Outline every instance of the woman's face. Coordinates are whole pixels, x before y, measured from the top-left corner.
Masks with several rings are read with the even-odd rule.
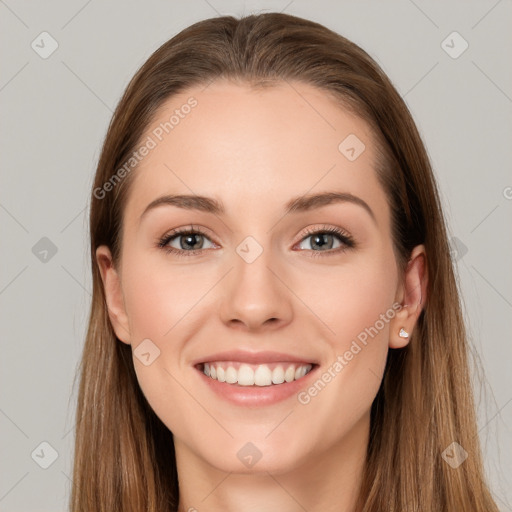
[[[224,80],[177,94],[167,102],[142,139],[148,151],[138,151],[141,158],[124,212],[121,267],[108,267],[108,248],[99,247],[97,254],[106,288],[111,319],[119,339],[132,346],[137,377],[143,392],[154,411],[173,434],[178,460],[200,460],[225,472],[285,471],[321,460],[325,453],[344,453],[366,446],[370,407],[380,385],[389,347],[401,347],[398,331],[403,326],[412,331],[401,305],[404,298],[392,247],[389,206],[375,173],[376,148],[367,124],[343,110],[321,91],[308,85],[283,83],[259,92]],[[186,199],[168,199],[148,208],[155,200],[167,196],[190,196]],[[214,376],[205,376],[205,362],[214,369]],[[202,234],[187,234],[193,228]],[[185,234],[172,235],[177,228]]]

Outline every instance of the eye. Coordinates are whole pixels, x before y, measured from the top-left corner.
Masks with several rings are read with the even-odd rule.
[[[336,227],[328,227],[328,226],[321,229],[315,229],[307,231],[307,236],[303,237],[299,245],[301,249],[311,250],[312,252],[311,256],[322,256],[326,253],[325,255],[342,252],[355,247],[355,241],[349,234]],[[305,245],[309,245],[310,247],[304,247],[304,241],[309,239],[312,239]],[[337,241],[339,245],[335,245]],[[319,248],[321,250],[315,250]]]
[[[209,240],[205,233],[199,229],[192,227],[190,228],[182,228],[174,230],[158,241],[158,246],[169,253],[173,253],[179,256],[186,256],[199,254],[204,248],[204,241]]]

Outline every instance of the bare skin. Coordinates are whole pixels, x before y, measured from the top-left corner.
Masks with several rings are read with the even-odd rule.
[[[263,91],[219,80],[205,89],[203,85],[170,98],[149,129],[148,134],[193,95],[198,105],[142,160],[125,209],[121,266],[113,268],[108,246],[97,248],[97,258],[106,291],[110,318],[119,340],[135,348],[147,338],[160,350],[160,355],[147,367],[134,355],[134,363],[139,383],[152,408],[174,435],[180,486],[180,511],[340,511],[353,512],[369,437],[370,407],[380,385],[389,348],[403,348],[409,341],[399,336],[400,327],[412,334],[426,296],[425,247],[414,248],[402,287],[393,253],[389,205],[375,174],[375,146],[367,123],[343,110],[321,91],[305,84],[281,84]],[[223,350],[280,351],[317,363],[316,376],[303,390],[311,400],[302,404],[296,395],[269,405],[245,408],[214,394],[192,362]],[[149,203],[166,194],[186,194],[213,197],[224,204],[224,215],[163,205],[142,214]],[[305,211],[285,213],[283,208],[290,199],[328,191],[347,192],[365,201],[373,213],[352,202],[337,202]],[[367,327],[383,325],[317,394],[308,394],[308,388],[338,360]],[[192,224],[206,232],[187,244],[187,235],[176,236],[168,245],[182,252],[182,257],[158,247],[157,240],[176,228],[190,228]],[[337,147],[351,133],[365,144],[365,150],[352,162]],[[236,249],[250,235],[262,249],[261,254],[249,264]],[[348,247],[335,235],[324,235],[325,246],[320,247],[311,233],[325,233],[325,228],[337,228],[351,236],[356,246]],[[251,468],[243,463],[237,452],[250,441],[262,456]],[[190,256],[190,243],[200,252]]]

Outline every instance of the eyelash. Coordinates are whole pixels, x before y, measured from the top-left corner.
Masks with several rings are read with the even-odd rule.
[[[349,249],[357,247],[353,238],[341,229],[334,227],[324,226],[320,229],[308,229],[299,242],[300,243],[306,238],[315,234],[322,234],[335,235],[344,245],[344,247],[339,247],[335,249],[331,249],[326,251],[316,251],[309,249],[311,253],[310,257],[319,257],[328,256],[345,252]],[[186,257],[198,255],[203,251],[209,249],[203,249],[187,251],[174,248],[166,245],[173,239],[181,235],[197,234],[209,238],[207,234],[199,228],[194,228],[194,226],[179,228],[170,232],[156,242],[159,247],[169,254],[173,254],[179,257]]]

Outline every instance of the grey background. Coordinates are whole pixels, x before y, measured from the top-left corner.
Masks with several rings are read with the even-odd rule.
[[[476,357],[480,359],[485,375],[475,373],[480,433],[489,478],[496,500],[503,511],[512,510],[512,342],[512,272],[512,231],[510,227],[512,204],[512,115],[512,6],[510,0],[431,2],[417,0],[387,1],[254,1],[193,0],[189,2],[72,0],[47,2],[0,0],[1,75],[0,79],[2,180],[0,191],[0,219],[2,230],[0,281],[1,331],[0,411],[1,447],[0,511],[66,511],[71,484],[76,387],[72,387],[86,329],[91,287],[87,232],[88,198],[101,144],[114,108],[133,73],[161,44],[194,21],[219,15],[279,10],[318,21],[361,45],[383,67],[411,109],[428,149],[439,184],[463,292],[464,311]],[[60,46],[45,60],[30,45],[44,30],[50,33]],[[457,59],[449,55],[441,43],[456,30],[470,46]],[[39,465],[51,462],[51,449],[39,443],[48,442],[59,455],[46,470]],[[462,40],[447,39],[452,53],[462,49]]]

